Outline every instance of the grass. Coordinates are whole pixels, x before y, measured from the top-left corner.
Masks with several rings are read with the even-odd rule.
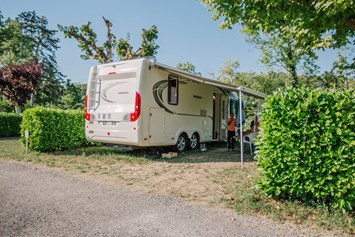
[[[290,222],[296,224],[301,224],[306,226],[315,227],[342,232],[344,234],[351,236],[355,235],[355,213],[346,213],[336,210],[330,210],[326,205],[308,204],[297,201],[288,200],[280,201],[275,200],[266,196],[258,189],[257,182],[259,175],[255,166],[242,169],[236,167],[225,170],[222,175],[229,179],[238,181],[229,187],[230,191],[228,191],[234,195],[224,197],[222,201],[226,203],[227,206],[233,208],[239,213],[249,214],[259,216],[266,216],[274,220],[284,222]],[[241,173],[243,174],[244,178],[240,180]]]
[[[143,153],[135,152],[129,152],[115,148],[105,147],[88,147],[65,151],[60,151],[43,153],[31,152],[27,154],[17,138],[0,138],[0,159],[14,160],[60,168],[73,173],[84,173],[88,175],[98,176],[114,180],[118,182],[147,192],[174,196],[211,205],[223,205],[234,209],[239,213],[257,216],[265,216],[277,221],[286,222],[335,231],[342,234],[351,236],[355,234],[355,218],[354,213],[346,213],[330,210],[325,206],[319,205],[309,205],[295,201],[277,201],[267,197],[259,190],[256,184],[259,174],[255,162],[245,153],[245,162],[242,169],[237,161],[241,158],[235,153],[227,152],[223,149],[219,151],[211,148],[209,152],[189,152],[172,159],[155,159],[147,157]]]
[[[36,164],[43,164],[50,167],[64,168],[66,170],[74,171],[76,170],[83,173],[90,171],[92,172],[105,170],[105,168],[118,163],[133,164],[142,165],[147,164],[152,161],[143,157],[134,155],[118,149],[107,147],[87,147],[75,149],[67,151],[59,151],[42,153],[34,152],[25,153],[25,149],[17,138],[0,138],[0,158],[6,159],[29,162]]]

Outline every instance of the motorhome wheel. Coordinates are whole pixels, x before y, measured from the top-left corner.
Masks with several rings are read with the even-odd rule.
[[[193,150],[197,149],[199,146],[199,142],[200,144],[199,139],[199,137],[197,133],[195,133],[191,136],[190,143],[190,149]]]
[[[184,134],[180,134],[180,135],[175,146],[176,151],[180,152],[184,152],[186,149],[188,144],[188,140],[186,135]]]

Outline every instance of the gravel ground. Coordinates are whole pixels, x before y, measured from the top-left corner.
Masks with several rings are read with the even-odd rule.
[[[0,236],[135,236],[221,236],[330,236],[330,233],[316,232],[285,224],[276,224],[269,221],[252,217],[239,215],[230,210],[201,207],[174,198],[155,196],[130,190],[129,187],[106,183],[81,176],[75,176],[60,170],[16,162],[0,160]]]

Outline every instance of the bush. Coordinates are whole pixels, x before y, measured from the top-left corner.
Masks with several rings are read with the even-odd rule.
[[[14,106],[9,103],[0,96],[0,112],[9,113],[14,113],[15,111]]]
[[[14,136],[18,136],[20,135],[20,131],[21,115],[13,113],[6,113],[0,112],[0,137],[7,137]]]
[[[39,107],[28,109],[23,113],[23,118],[21,126],[21,142],[25,145],[25,130],[28,130],[30,135],[29,140],[29,148],[38,151],[49,151],[69,149],[79,147],[87,143],[84,130],[84,115],[83,111],[75,110],[66,110],[54,109]]]
[[[355,101],[354,91],[343,91],[335,92],[327,90],[322,91],[300,88],[283,91],[279,90],[271,96],[267,98],[263,107],[260,137],[259,142],[259,150],[256,158],[259,162],[258,166],[261,168],[261,178],[259,185],[265,193],[275,198],[282,199],[288,198],[302,200],[306,202],[314,202],[325,203],[334,208],[353,211],[355,200],[355,138],[355,113],[354,109]]]

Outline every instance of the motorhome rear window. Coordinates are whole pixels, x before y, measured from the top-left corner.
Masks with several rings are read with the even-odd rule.
[[[177,105],[178,103],[178,79],[173,77],[169,77],[168,82],[168,103],[173,105]]]

